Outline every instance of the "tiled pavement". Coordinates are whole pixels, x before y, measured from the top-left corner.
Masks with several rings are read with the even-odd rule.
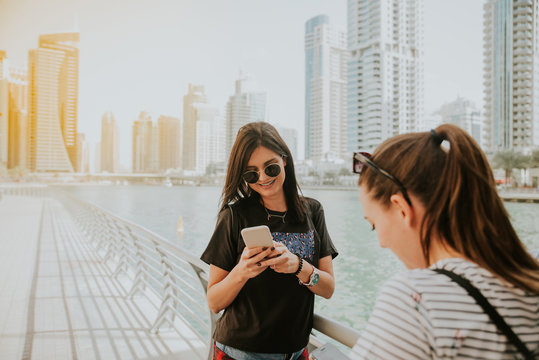
[[[4,195],[0,200],[0,359],[198,359],[194,352],[203,353],[202,346],[187,330],[182,339],[174,332],[161,331],[156,335],[149,331],[158,309],[146,298],[141,296],[130,299],[126,296],[128,288],[121,278],[112,278],[110,269],[102,263],[74,224],[70,215],[60,202],[51,198],[44,198]]]

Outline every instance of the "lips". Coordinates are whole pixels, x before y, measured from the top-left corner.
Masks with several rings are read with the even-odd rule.
[[[258,184],[259,186],[264,187],[268,187],[272,185],[275,181],[275,179],[272,180],[266,183],[262,184]]]

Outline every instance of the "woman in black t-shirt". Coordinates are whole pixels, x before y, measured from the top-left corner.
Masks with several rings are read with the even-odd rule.
[[[274,127],[264,122],[248,123],[240,129],[230,155],[226,180],[221,201],[221,208],[214,233],[201,259],[211,265],[207,296],[210,309],[215,313],[225,310],[217,323],[214,335],[214,358],[243,360],[306,359],[309,337],[312,327],[314,303],[314,293],[329,299],[334,292],[334,282],[332,260],[337,254],[326,228],[323,210],[320,202],[299,195],[292,157],[288,148]],[[275,245],[270,248],[246,248],[240,234],[242,228],[266,224],[272,232]]]

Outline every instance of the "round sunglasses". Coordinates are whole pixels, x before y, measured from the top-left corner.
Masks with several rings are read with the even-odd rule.
[[[266,175],[270,177],[274,177],[278,176],[281,172],[281,166],[277,163],[274,163],[267,165],[263,170]],[[259,180],[260,176],[260,171],[251,170],[246,172],[243,175],[243,179],[248,183],[253,184],[257,182]]]

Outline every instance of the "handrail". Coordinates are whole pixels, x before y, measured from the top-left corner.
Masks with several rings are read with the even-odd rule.
[[[117,216],[98,206],[70,195],[63,191],[48,191],[52,189],[36,188],[34,192],[26,186],[19,191],[15,188],[3,189],[4,194],[14,195],[47,196],[52,195],[63,202],[71,211],[77,224],[86,235],[103,262],[113,268],[111,272],[115,278],[123,274],[131,281],[131,287],[126,295],[132,297],[141,294],[155,300],[158,311],[151,330],[156,333],[166,324],[177,331],[180,336],[184,337],[178,329],[175,319],[182,320],[205,346],[201,359],[212,359],[212,335],[219,315],[213,314],[205,305],[209,271],[209,266],[198,258],[150,230]],[[314,313],[313,329],[350,348],[353,347],[359,336],[359,331],[321,315]],[[309,348],[313,349],[322,345],[323,341],[312,333]]]

